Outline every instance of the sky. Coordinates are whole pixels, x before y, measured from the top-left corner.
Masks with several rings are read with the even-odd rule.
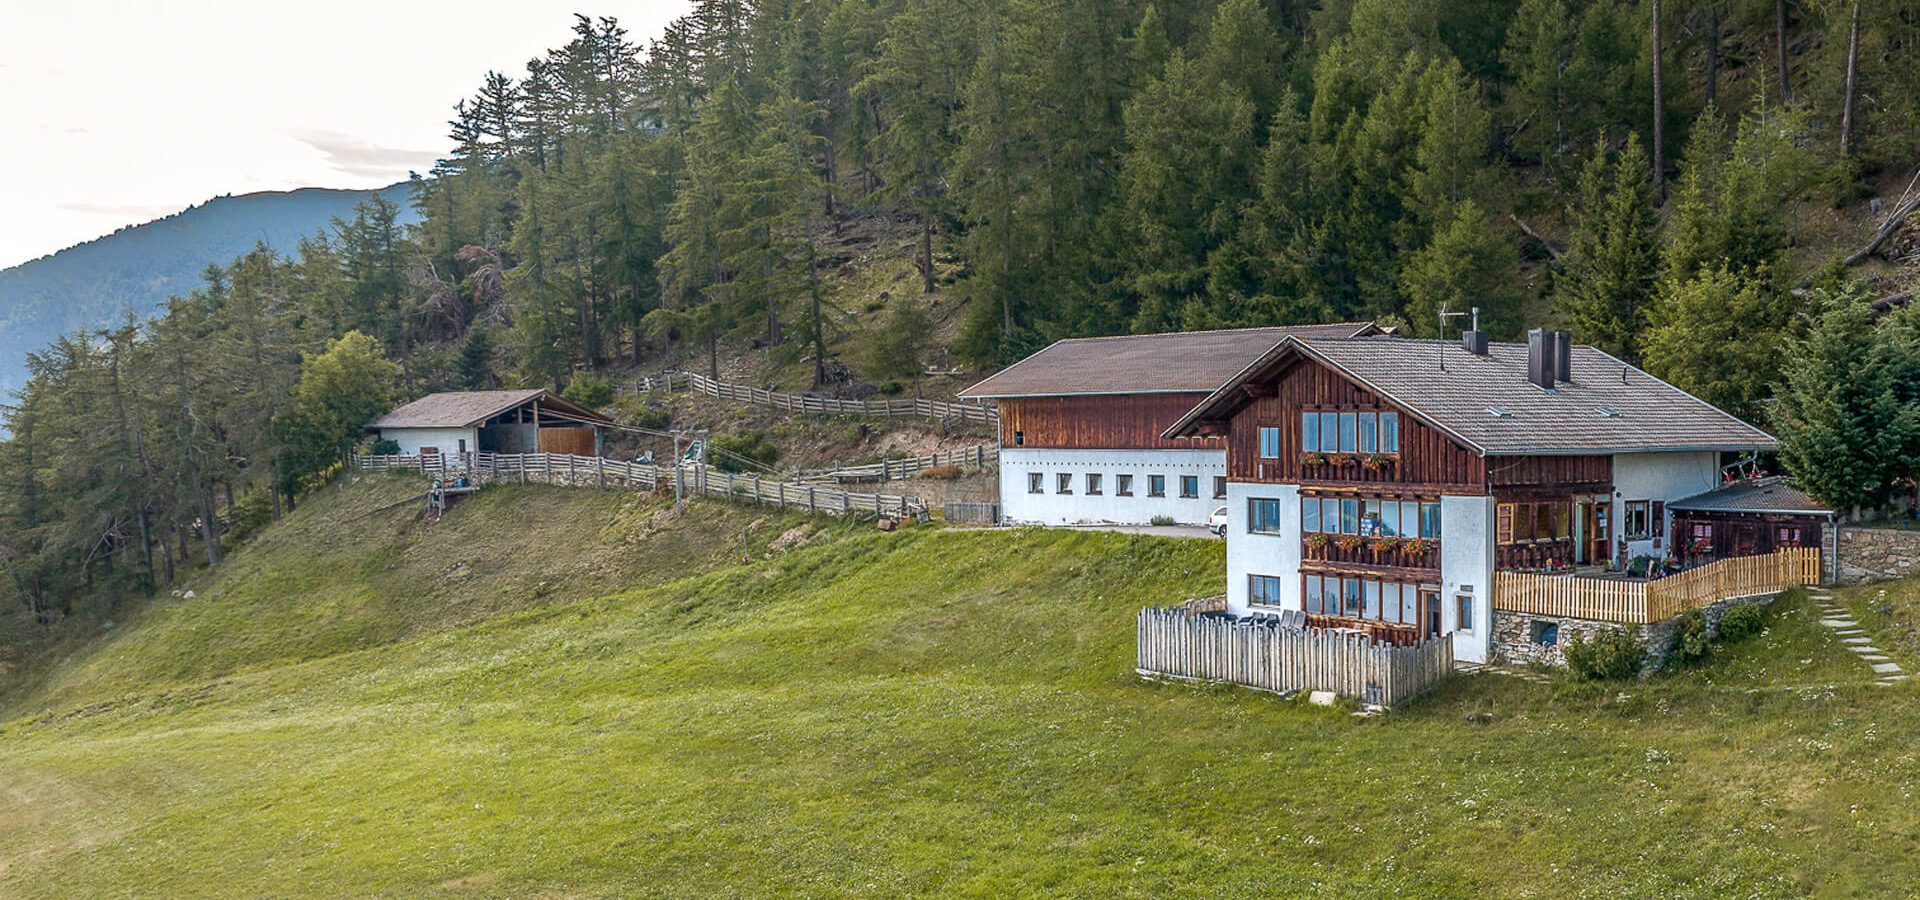
[[[426,170],[449,149],[446,123],[456,102],[474,92],[490,68],[518,76],[527,60],[567,41],[574,11],[615,18],[643,45],[690,8],[690,0],[602,0],[596,5],[540,0],[343,0],[297,4],[268,0],[5,0],[0,3],[0,269],[223,195],[306,187],[366,188],[384,186]]]

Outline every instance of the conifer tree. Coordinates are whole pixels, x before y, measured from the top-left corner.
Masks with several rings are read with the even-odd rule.
[[[1570,245],[1552,279],[1552,294],[1555,311],[1578,339],[1634,363],[1639,360],[1639,339],[1645,324],[1658,270],[1655,218],[1647,158],[1636,135],[1630,136],[1617,158],[1609,159],[1604,145],[1594,148],[1582,170],[1572,208],[1574,226]]]

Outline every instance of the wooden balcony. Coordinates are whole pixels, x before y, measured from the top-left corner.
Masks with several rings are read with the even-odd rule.
[[[1819,583],[1821,558],[1817,548],[1785,548],[1773,554],[1726,559],[1652,581],[1535,574],[1504,571],[1495,572],[1493,608],[1526,614],[1634,624],[1660,622],[1692,609],[1729,599],[1775,593],[1793,586]]]
[[[1326,535],[1327,541],[1303,540],[1302,559],[1306,561],[1388,567],[1437,570],[1440,565],[1440,543],[1435,540],[1422,540],[1415,543],[1409,539],[1387,538],[1361,538],[1350,535]]]

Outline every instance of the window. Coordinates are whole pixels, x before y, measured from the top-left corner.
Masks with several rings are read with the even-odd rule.
[[[1319,451],[1330,453],[1339,451],[1339,431],[1337,414],[1331,413],[1316,414],[1319,421]]]
[[[1399,433],[1397,412],[1381,412],[1379,416],[1379,448],[1382,453],[1399,453]]]
[[[1651,525],[1651,502],[1646,500],[1631,500],[1624,503],[1623,532],[1624,539],[1630,541],[1646,540],[1650,537]]]
[[[1713,538],[1713,525],[1709,523],[1694,523],[1691,527],[1691,537],[1693,541],[1700,542],[1700,541],[1711,542]],[[1788,529],[1781,529],[1782,533]]]
[[[1044,473],[1036,472],[1028,473],[1029,494],[1044,494]]]
[[[1166,484],[1164,475],[1153,474],[1149,476],[1149,497],[1166,497]]]
[[[1371,453],[1378,452],[1378,419],[1377,415],[1369,413],[1358,415],[1358,450],[1363,453]]]
[[[462,438],[457,441],[458,446],[456,451],[463,456],[467,453],[467,443],[466,439]]]
[[[1361,580],[1356,578],[1342,578],[1341,585],[1342,616],[1359,617],[1362,591]]]
[[[1318,418],[1318,414],[1313,412],[1303,412],[1301,433],[1302,437],[1302,451],[1307,452],[1318,452],[1320,448],[1320,436]]]
[[[1417,585],[1384,580],[1311,574],[1303,575],[1303,596],[1302,607],[1308,614],[1370,620],[1392,624],[1415,626],[1419,624],[1419,603],[1420,591]]]
[[[1280,429],[1275,426],[1260,426],[1258,430],[1260,457],[1264,459],[1274,459],[1280,457]]]
[[[1423,502],[1419,504],[1420,518],[1420,527],[1418,536],[1424,539],[1438,540],[1442,537],[1441,522],[1441,505],[1436,502]]]
[[[1103,476],[1098,473],[1088,473],[1085,477],[1085,494],[1092,496],[1102,494],[1102,486]]]
[[[1213,481],[1213,499],[1224,499],[1227,495],[1227,489],[1228,481],[1226,476],[1214,476]]]
[[[1496,510],[1496,541],[1503,544],[1567,540],[1571,539],[1571,504],[1565,501],[1501,503]]]
[[[1340,534],[1359,534],[1359,501],[1351,499],[1343,499],[1339,501]]]
[[[1249,604],[1260,606],[1278,606],[1283,604],[1282,589],[1282,579],[1275,576],[1257,575],[1249,575]]]
[[[1251,533],[1279,534],[1282,528],[1281,515],[1281,504],[1278,499],[1252,498],[1249,501],[1248,528]]]
[[[1197,498],[1199,494],[1199,477],[1192,475],[1182,475],[1180,479],[1180,497],[1185,498]]]
[[[1133,496],[1133,476],[1130,474],[1116,474],[1116,496],[1127,497]]]
[[[1392,412],[1302,412],[1301,449],[1305,452],[1340,453],[1398,453],[1400,448],[1398,413]],[[1262,427],[1262,458],[1278,457],[1279,429],[1274,429],[1272,452],[1268,452],[1266,429]]]
[[[1303,610],[1309,614],[1318,615],[1326,614],[1323,604],[1322,595],[1322,587],[1323,581],[1338,581],[1331,577],[1324,580],[1322,576],[1309,574],[1304,576],[1303,597]]]
[[[1321,532],[1321,504],[1317,498],[1303,498],[1301,503],[1302,515],[1302,533],[1307,534]]]
[[[1338,413],[1339,443],[1339,452],[1346,453],[1356,452],[1357,447],[1356,436],[1357,414],[1349,412]]]
[[[1536,645],[1551,646],[1558,645],[1558,622],[1535,620],[1530,623],[1530,641]]]
[[[1072,475],[1069,473],[1061,473],[1057,474],[1056,491],[1057,494],[1072,494]]]
[[[1797,547],[1802,546],[1802,529],[1797,526],[1779,526],[1776,530],[1776,545],[1783,547]]]
[[[1473,613],[1474,608],[1472,594],[1462,593],[1456,596],[1457,613],[1456,630],[1468,632],[1473,631],[1474,618]]]
[[[1014,434],[1014,438],[1013,442],[1015,446],[1021,446],[1024,442],[1024,435],[1023,431],[1016,431]]]

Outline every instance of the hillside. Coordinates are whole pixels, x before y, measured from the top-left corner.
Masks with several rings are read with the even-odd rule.
[[[15,673],[0,713],[0,893],[9,896],[342,894],[528,896],[1063,894],[1690,896],[1899,893],[1920,876],[1908,850],[1920,823],[1904,788],[1917,774],[1905,736],[1918,727],[1911,687],[1873,687],[1797,598],[1782,603],[1765,635],[1719,653],[1705,666],[1631,686],[1539,685],[1496,674],[1459,677],[1430,699],[1372,720],[1243,691],[1140,683],[1130,669],[1134,610],[1215,589],[1223,560],[1219,543],[1052,531],[876,531],[707,504],[673,520],[649,497],[535,488],[492,489],[429,528],[412,505],[374,512],[415,490],[410,482],[368,478],[319,496],[194,591],[130,615],[47,671]]]
[[[208,265],[225,265],[260,242],[289,255],[301,239],[326,228],[333,219],[351,217],[353,205],[377,194],[399,205],[406,223],[419,219],[409,203],[411,186],[404,182],[376,191],[314,188],[219,197],[162,219],[130,228],[0,271],[0,392],[11,391],[21,385],[26,354],[77,328],[116,325],[127,309],[143,317],[154,313],[167,298],[197,288]]]

